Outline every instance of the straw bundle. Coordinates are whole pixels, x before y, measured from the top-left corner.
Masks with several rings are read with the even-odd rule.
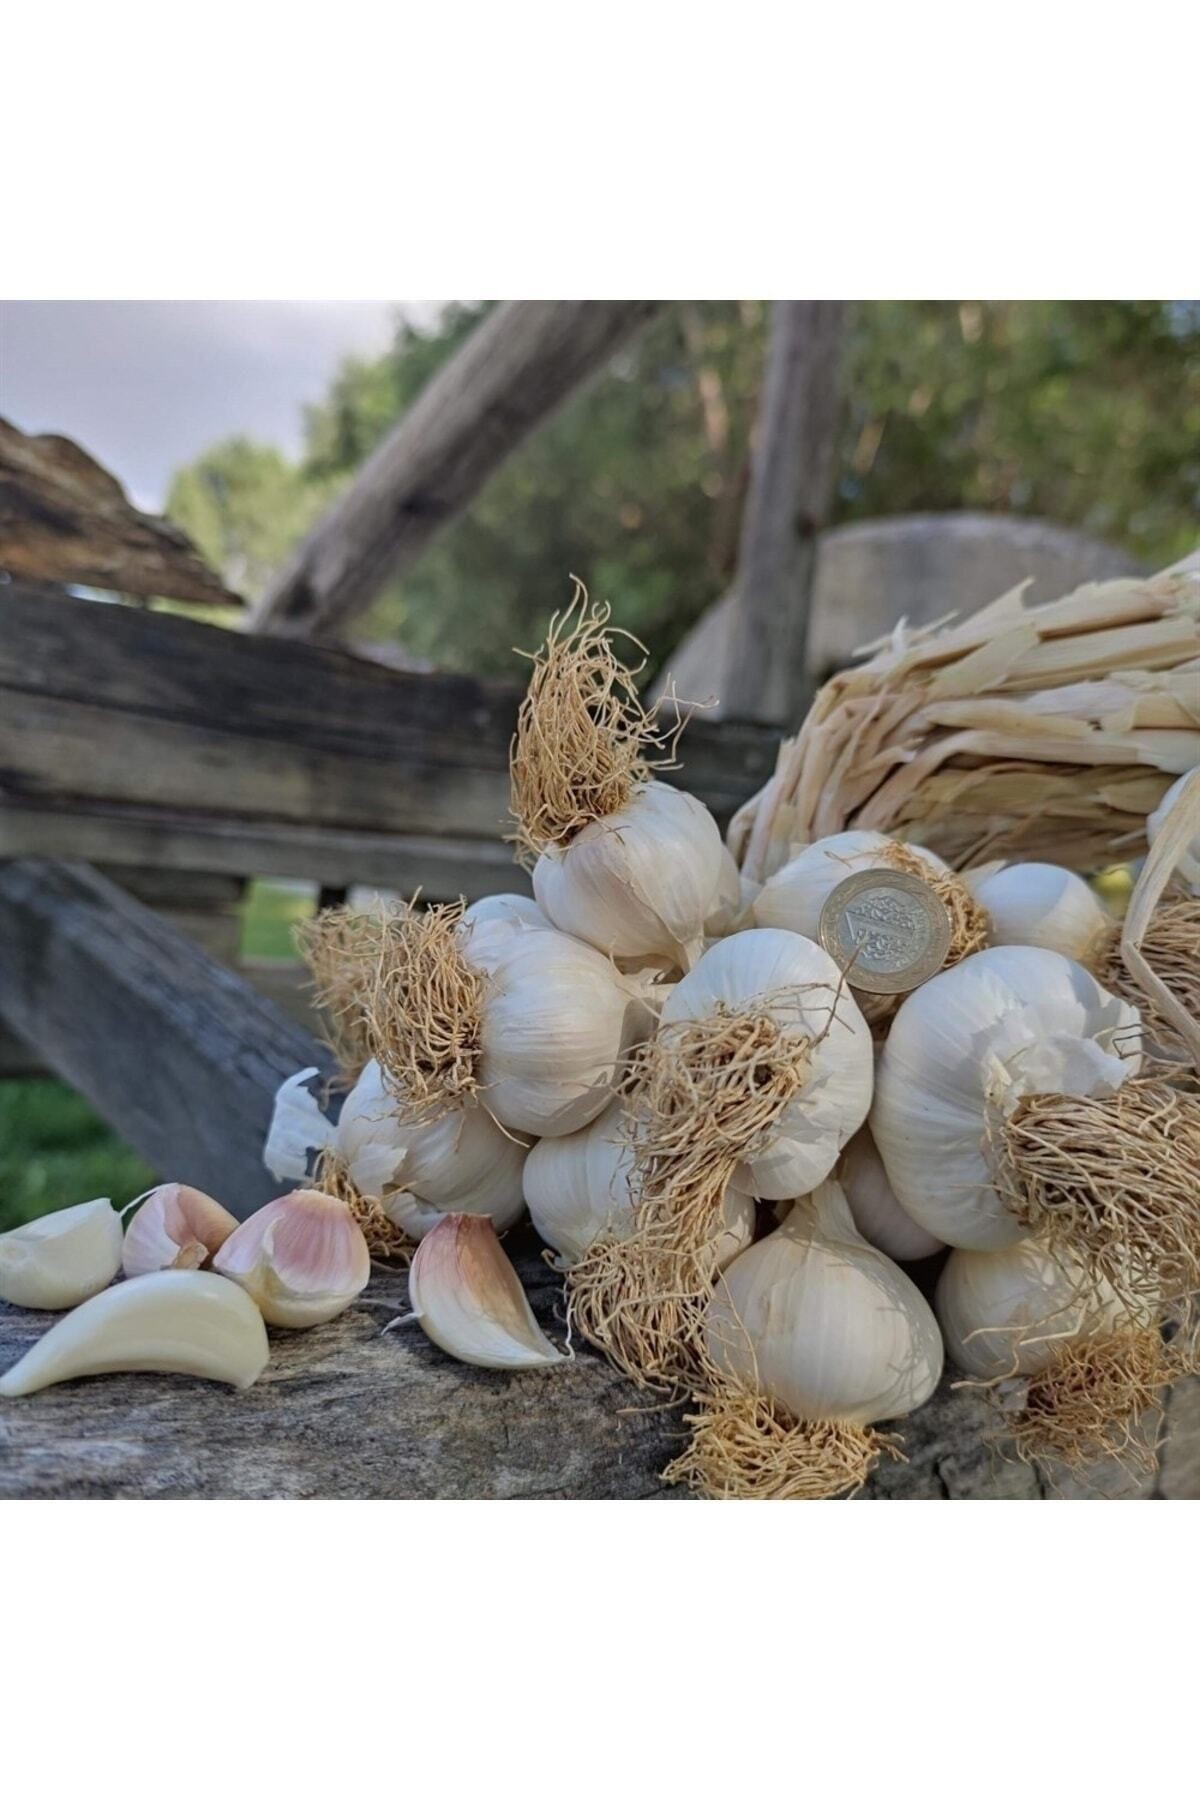
[[[772,779],[733,818],[728,843],[746,878],[761,883],[803,845],[848,828],[876,829],[929,846],[958,869],[995,855],[1047,860],[1090,871],[1145,851],[1145,821],[1175,777],[1200,763],[1200,571],[1190,562],[1150,578],[1091,583],[1055,602],[1030,608],[1024,583],[961,623],[909,630],[902,621],[888,641],[866,647],[870,660],[835,676],[819,693],[797,736],[782,743]]]

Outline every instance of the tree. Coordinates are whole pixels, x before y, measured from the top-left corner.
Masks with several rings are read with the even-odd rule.
[[[188,533],[210,562],[221,570],[230,587],[249,598],[254,599],[289,548],[314,520],[328,499],[328,484],[306,477],[276,448],[239,437],[223,441],[176,474],[168,494],[167,511]]]

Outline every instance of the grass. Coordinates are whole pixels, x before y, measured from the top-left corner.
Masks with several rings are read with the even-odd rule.
[[[104,1195],[122,1204],[155,1183],[155,1173],[106,1127],[94,1110],[67,1086],[52,1079],[0,1081],[0,1230],[6,1230],[42,1214]]]
[[[296,960],[296,951],[292,933],[296,924],[312,915],[314,908],[314,896],[311,887],[287,886],[257,880],[251,884],[243,909],[241,951],[244,957]]]

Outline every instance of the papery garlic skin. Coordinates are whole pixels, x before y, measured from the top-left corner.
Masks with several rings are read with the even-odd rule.
[[[238,1219],[218,1202],[200,1190],[177,1183],[167,1183],[153,1189],[140,1206],[125,1233],[122,1248],[122,1266],[127,1277],[138,1277],[165,1268],[202,1268],[237,1227]]]
[[[772,1016],[792,1034],[810,1039],[811,1069],[805,1085],[787,1105],[764,1146],[736,1165],[731,1181],[735,1189],[765,1200],[786,1199],[809,1193],[831,1172],[844,1146],[863,1123],[871,1101],[873,1074],[872,1034],[832,958],[812,941],[787,930],[749,929],[715,943],[687,976],[668,992],[662,1011],[662,1025],[709,1017],[722,1010],[734,1013],[758,1009],[769,1003]]]
[[[974,877],[969,873],[963,876],[964,883],[989,915],[989,939],[992,945],[1032,946],[1052,950],[1086,964],[1112,925],[1112,919],[1086,881],[1070,870],[1046,863],[1018,863]]]
[[[559,1365],[568,1359],[551,1344],[538,1327],[512,1265],[504,1254],[489,1219],[455,1214],[446,1216],[422,1241],[413,1259],[409,1276],[409,1296],[414,1315],[430,1340],[459,1361],[490,1369],[515,1370]]]
[[[298,1190],[268,1203],[239,1225],[214,1258],[213,1268],[248,1292],[268,1323],[300,1330],[327,1322],[345,1311],[370,1280],[370,1256],[363,1233],[347,1207],[335,1197],[313,1190]]]
[[[584,940],[608,956],[626,958],[665,956],[684,969],[691,966],[702,950],[706,921],[716,906],[724,867],[724,848],[716,822],[699,800],[663,782],[652,780],[638,785],[625,805],[611,815],[589,822],[568,844],[543,850],[533,870],[534,895],[540,908],[558,929]]]
[[[1085,1283],[1083,1267],[1061,1251],[1053,1255],[1037,1238],[1026,1238],[1002,1251],[953,1250],[936,1286],[935,1307],[951,1362],[982,1381],[1040,1374],[1053,1363],[1065,1340],[1086,1331],[1089,1335],[1129,1320],[1116,1295],[1105,1283],[1099,1291]]]
[[[899,1263],[918,1261],[935,1254],[946,1246],[909,1216],[896,1198],[868,1127],[864,1126],[848,1144],[838,1167],[837,1178],[849,1206],[856,1228],[869,1244]]]
[[[30,1394],[61,1381],[105,1373],[152,1372],[188,1375],[247,1389],[264,1370],[270,1353],[263,1319],[253,1301],[234,1284],[206,1271],[166,1270],[115,1285],[80,1305],[55,1324],[0,1380],[0,1397],[11,1398]]]
[[[771,1399],[796,1421],[838,1421],[860,1426],[907,1415],[925,1402],[937,1386],[943,1363],[942,1341],[934,1314],[916,1287],[898,1267],[859,1236],[838,1183],[828,1181],[795,1207],[777,1230],[738,1256],[722,1275],[705,1314],[705,1344],[718,1369]]]
[[[122,1234],[120,1220],[108,1199],[100,1198],[49,1213],[0,1235],[0,1300],[31,1309],[58,1311],[77,1306],[109,1285],[121,1266]]]
[[[1023,1096],[1037,1094],[1105,1095],[1113,1093],[1142,1066],[1138,1010],[1108,993],[1084,968],[1055,952],[1034,948],[989,948],[940,973],[907,996],[894,1019],[880,1057],[870,1127],[896,1198],[910,1217],[949,1244],[970,1249],[1003,1249],[1026,1235],[995,1191],[986,1152],[988,1120],[1006,1118]]]
[[[1181,795],[1185,786],[1197,771],[1189,769],[1168,788],[1158,806],[1147,818],[1146,825],[1148,843],[1153,846],[1169,814]],[[1176,865],[1176,873],[1191,889],[1193,893],[1200,894],[1200,833],[1191,842],[1185,854],[1181,856]]]
[[[524,1195],[534,1225],[542,1239],[559,1253],[561,1267],[577,1263],[601,1236],[624,1238],[634,1229],[634,1194],[631,1183],[636,1163],[622,1103],[616,1101],[584,1130],[565,1137],[541,1140],[530,1152],[524,1166]],[[723,1268],[753,1240],[756,1208],[751,1197],[729,1188],[722,1204],[724,1227],[714,1246],[716,1268]]]
[[[859,871],[888,868],[887,852],[893,848],[893,840],[880,831],[855,830],[830,835],[803,848],[765,882],[753,902],[752,913],[755,925],[793,931],[817,941],[821,912],[827,899],[841,882]],[[932,852],[918,845],[904,846],[928,866],[931,876],[948,873],[948,866]]]
[[[650,1030],[653,1020],[644,995],[649,978],[622,974],[593,947],[554,929],[541,929],[517,920],[492,919],[467,926],[460,934],[464,957],[489,976],[483,1007],[479,1072],[482,1099],[496,1120],[511,1131],[537,1136],[562,1136],[582,1128],[606,1108],[628,1049]]]

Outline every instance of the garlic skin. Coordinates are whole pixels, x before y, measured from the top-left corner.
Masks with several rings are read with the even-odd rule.
[[[542,1239],[559,1253],[559,1267],[574,1266],[601,1235],[625,1238],[633,1228],[635,1203],[631,1183],[635,1160],[622,1104],[615,1100],[604,1113],[581,1131],[565,1137],[541,1140],[530,1152],[524,1167],[524,1195],[534,1225]],[[728,1188],[723,1203],[724,1228],[715,1245],[716,1269],[722,1269],[753,1240],[756,1208],[751,1197]]]
[[[896,1199],[921,1226],[953,1246],[984,1250],[1004,1249],[1026,1235],[996,1194],[985,1152],[989,1108],[1003,1118],[1025,1094],[1112,1094],[1142,1066],[1138,1010],[1108,993],[1083,967],[1054,952],[1036,948],[988,948],[943,971],[906,997],[895,1017],[880,1056],[870,1127]]]
[[[1037,1238],[1026,1238],[1006,1249],[991,1251],[953,1250],[937,1284],[934,1303],[950,1359],[963,1371],[985,1381],[1040,1374],[1053,1363],[1064,1339],[1114,1326],[1127,1318],[1116,1295],[1105,1285],[1101,1293],[1084,1294],[1082,1266],[1060,1254],[1055,1258]]]
[[[214,1257],[213,1268],[246,1291],[268,1323],[300,1330],[330,1321],[346,1309],[369,1282],[371,1260],[363,1233],[347,1207],[333,1196],[302,1188],[268,1203],[239,1225]]]
[[[662,1012],[662,1024],[709,1017],[723,1009],[735,1013],[770,1004],[772,1015],[784,1027],[811,1040],[811,1069],[807,1083],[783,1111],[766,1145],[735,1166],[731,1186],[762,1200],[787,1199],[810,1193],[830,1173],[847,1142],[862,1125],[871,1102],[873,1071],[872,1034],[832,958],[814,942],[787,930],[748,929],[714,944],[690,973],[668,991]]]
[[[127,1277],[139,1277],[157,1270],[172,1268],[194,1269],[204,1267],[239,1224],[234,1215],[201,1190],[177,1183],[167,1183],[153,1189],[137,1211],[125,1233],[122,1248],[122,1266]]]
[[[861,1426],[911,1413],[933,1394],[943,1367],[943,1346],[934,1314],[910,1278],[858,1234],[839,1184],[827,1181],[794,1208],[777,1230],[744,1252],[725,1271],[706,1310],[705,1343],[719,1370],[773,1400],[796,1421],[836,1421]]]
[[[486,1368],[512,1370],[559,1365],[569,1360],[551,1344],[538,1327],[515,1272],[498,1241],[491,1221],[478,1216],[446,1215],[420,1243],[409,1272],[409,1296],[414,1315],[430,1340],[459,1361]]]
[[[533,927],[551,928],[550,922],[534,899],[524,895],[505,893],[485,896],[469,905],[463,913],[463,923],[487,922],[498,919],[520,922]]]
[[[84,1376],[125,1372],[157,1372],[195,1376],[245,1389],[253,1384],[267,1364],[269,1349],[262,1317],[251,1299],[232,1283],[205,1271],[165,1270],[117,1284],[83,1303],[52,1327],[0,1380],[0,1397],[12,1398],[31,1394],[56,1383]]]
[[[722,845],[721,869],[714,906],[704,921],[704,934],[706,943],[732,934],[747,923],[751,905],[759,890],[757,885],[744,880],[730,851]]]
[[[663,782],[651,780],[638,785],[627,803],[612,815],[591,821],[568,844],[543,850],[532,872],[536,902],[555,927],[591,944],[607,956],[626,958],[665,956],[684,969],[690,968],[702,951],[706,920],[717,905],[724,867],[724,848],[716,822],[701,801]]]
[[[121,1267],[121,1220],[106,1197],[52,1212],[0,1235],[0,1299],[14,1305],[39,1310],[58,1311],[77,1306],[108,1286]]]
[[[907,1214],[896,1198],[868,1127],[864,1126],[848,1144],[839,1165],[837,1178],[851,1211],[855,1226],[868,1243],[898,1263],[915,1262],[935,1254],[945,1247],[942,1241],[926,1230]]]
[[[793,931],[817,941],[821,910],[832,891],[852,873],[889,866],[883,853],[890,849],[894,841],[879,831],[855,830],[829,835],[803,848],[765,882],[754,900],[752,910],[755,925]],[[905,845],[936,875],[948,873],[948,866],[932,852],[918,845]]]
[[[1148,844],[1153,846],[1170,813],[1195,770],[1188,770],[1168,788],[1158,806],[1147,818],[1146,825]],[[1179,878],[1186,883],[1195,894],[1200,894],[1200,833],[1191,842],[1185,854],[1179,858],[1176,868]]]
[[[392,1221],[413,1238],[419,1238],[447,1211],[487,1213],[501,1231],[511,1226],[523,1212],[521,1176],[528,1145],[500,1128],[483,1105],[464,1106],[424,1124],[404,1124],[401,1104],[386,1086],[378,1062],[371,1060],[345,1100],[336,1126],[330,1123],[305,1085],[318,1071],[302,1070],[281,1086],[263,1160],[278,1180],[305,1181],[313,1151],[331,1148],[344,1163],[358,1192],[379,1201]]]
[[[1084,964],[1089,961],[1103,935],[1111,929],[1112,919],[1086,882],[1074,872],[1048,863],[1017,863],[975,877],[963,875],[964,883],[990,916],[989,936],[991,944],[1039,947],[1057,952]]]
[[[461,931],[463,955],[489,976],[483,1008],[480,1068],[482,1098],[500,1126],[536,1137],[562,1136],[586,1126],[607,1107],[626,1052],[652,1027],[653,1017],[644,998],[652,976],[624,975],[593,947],[557,930],[538,928],[519,920],[493,919],[475,923]]]

